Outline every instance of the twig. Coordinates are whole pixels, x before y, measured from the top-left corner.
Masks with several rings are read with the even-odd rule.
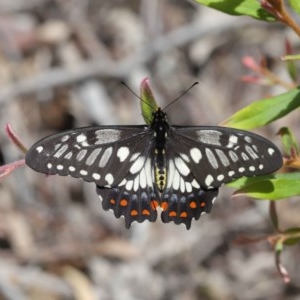
[[[156,39],[144,48],[141,55],[134,55],[119,62],[111,61],[101,61],[94,59],[77,65],[71,68],[54,68],[30,78],[14,83],[0,91],[0,105],[11,98],[26,94],[38,92],[47,89],[59,86],[66,85],[92,77],[99,76],[117,78],[124,78],[134,70],[138,66],[147,62],[156,55],[160,53],[185,44],[208,34],[213,35],[218,35],[223,32],[237,28],[235,19],[231,20],[227,20],[224,24],[213,24],[204,28],[197,22],[181,27],[181,28]],[[253,22],[248,19],[244,20],[240,20],[238,28],[240,30]]]

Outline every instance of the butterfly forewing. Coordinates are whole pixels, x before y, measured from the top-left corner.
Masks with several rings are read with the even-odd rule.
[[[47,174],[57,174],[63,176],[69,175],[90,182],[95,182],[97,185],[109,187],[119,184],[126,176],[132,166],[139,157],[147,155],[151,146],[148,142],[149,138],[149,134],[144,128],[144,126],[124,127],[119,127],[87,127],[52,135],[41,140],[31,147],[26,156],[26,163],[34,170]]]
[[[279,169],[282,165],[282,157],[279,151],[272,143],[258,135],[248,132],[231,128],[221,127],[174,127],[170,132],[169,147],[176,150],[174,156],[180,157],[182,162],[190,171],[189,176],[193,176],[202,188],[215,188],[219,187],[223,184],[234,180],[243,176],[251,177],[261,175],[269,174]]]

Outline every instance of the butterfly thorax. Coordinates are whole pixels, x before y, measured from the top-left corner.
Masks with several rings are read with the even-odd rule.
[[[153,114],[153,119],[151,124],[151,128],[153,131],[153,136],[155,141],[154,146],[155,144],[154,151],[154,165],[155,183],[159,191],[162,193],[166,185],[167,180],[166,165],[166,156],[165,149],[166,141],[168,137],[169,125],[167,121],[166,115],[159,107]]]

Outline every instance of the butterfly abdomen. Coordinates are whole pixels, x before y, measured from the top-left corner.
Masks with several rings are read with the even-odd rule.
[[[164,153],[158,152],[155,155],[155,164],[154,168],[155,174],[155,183],[159,191],[162,193],[166,185],[167,179],[166,163],[164,162],[166,161]]]

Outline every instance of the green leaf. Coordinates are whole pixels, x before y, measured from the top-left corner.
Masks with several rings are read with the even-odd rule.
[[[286,62],[287,70],[290,77],[293,82],[297,82],[298,73],[298,69],[297,66],[294,61],[290,60],[289,60],[287,61]]]
[[[295,109],[300,106],[300,92],[299,88],[296,88],[284,93],[280,95],[265,99],[259,100],[242,109],[227,119],[221,125],[231,127],[242,129],[251,129],[264,126],[286,115]]]
[[[155,100],[149,84],[149,80],[150,79],[146,78],[142,81],[140,88],[141,100],[142,98],[141,104],[142,114],[146,124],[150,126],[152,119],[152,115],[153,113],[158,107]]]
[[[226,185],[235,188],[240,188],[232,194],[235,196],[245,195],[256,199],[265,200],[265,199],[272,200],[277,200],[299,195],[300,195],[300,172],[296,172],[294,173],[269,175],[250,178],[243,177]]]
[[[289,0],[290,5],[296,13],[300,14],[300,4],[299,0]]]
[[[259,20],[268,21],[274,21],[276,20],[274,16],[261,7],[259,1],[255,0],[197,0],[195,1],[201,4],[231,15],[242,16],[249,16]]]
[[[296,154],[299,154],[299,145],[294,135],[291,130],[287,127],[281,127],[278,133],[281,137],[282,142],[283,146],[283,151],[286,156],[290,156],[294,153],[293,152]]]

